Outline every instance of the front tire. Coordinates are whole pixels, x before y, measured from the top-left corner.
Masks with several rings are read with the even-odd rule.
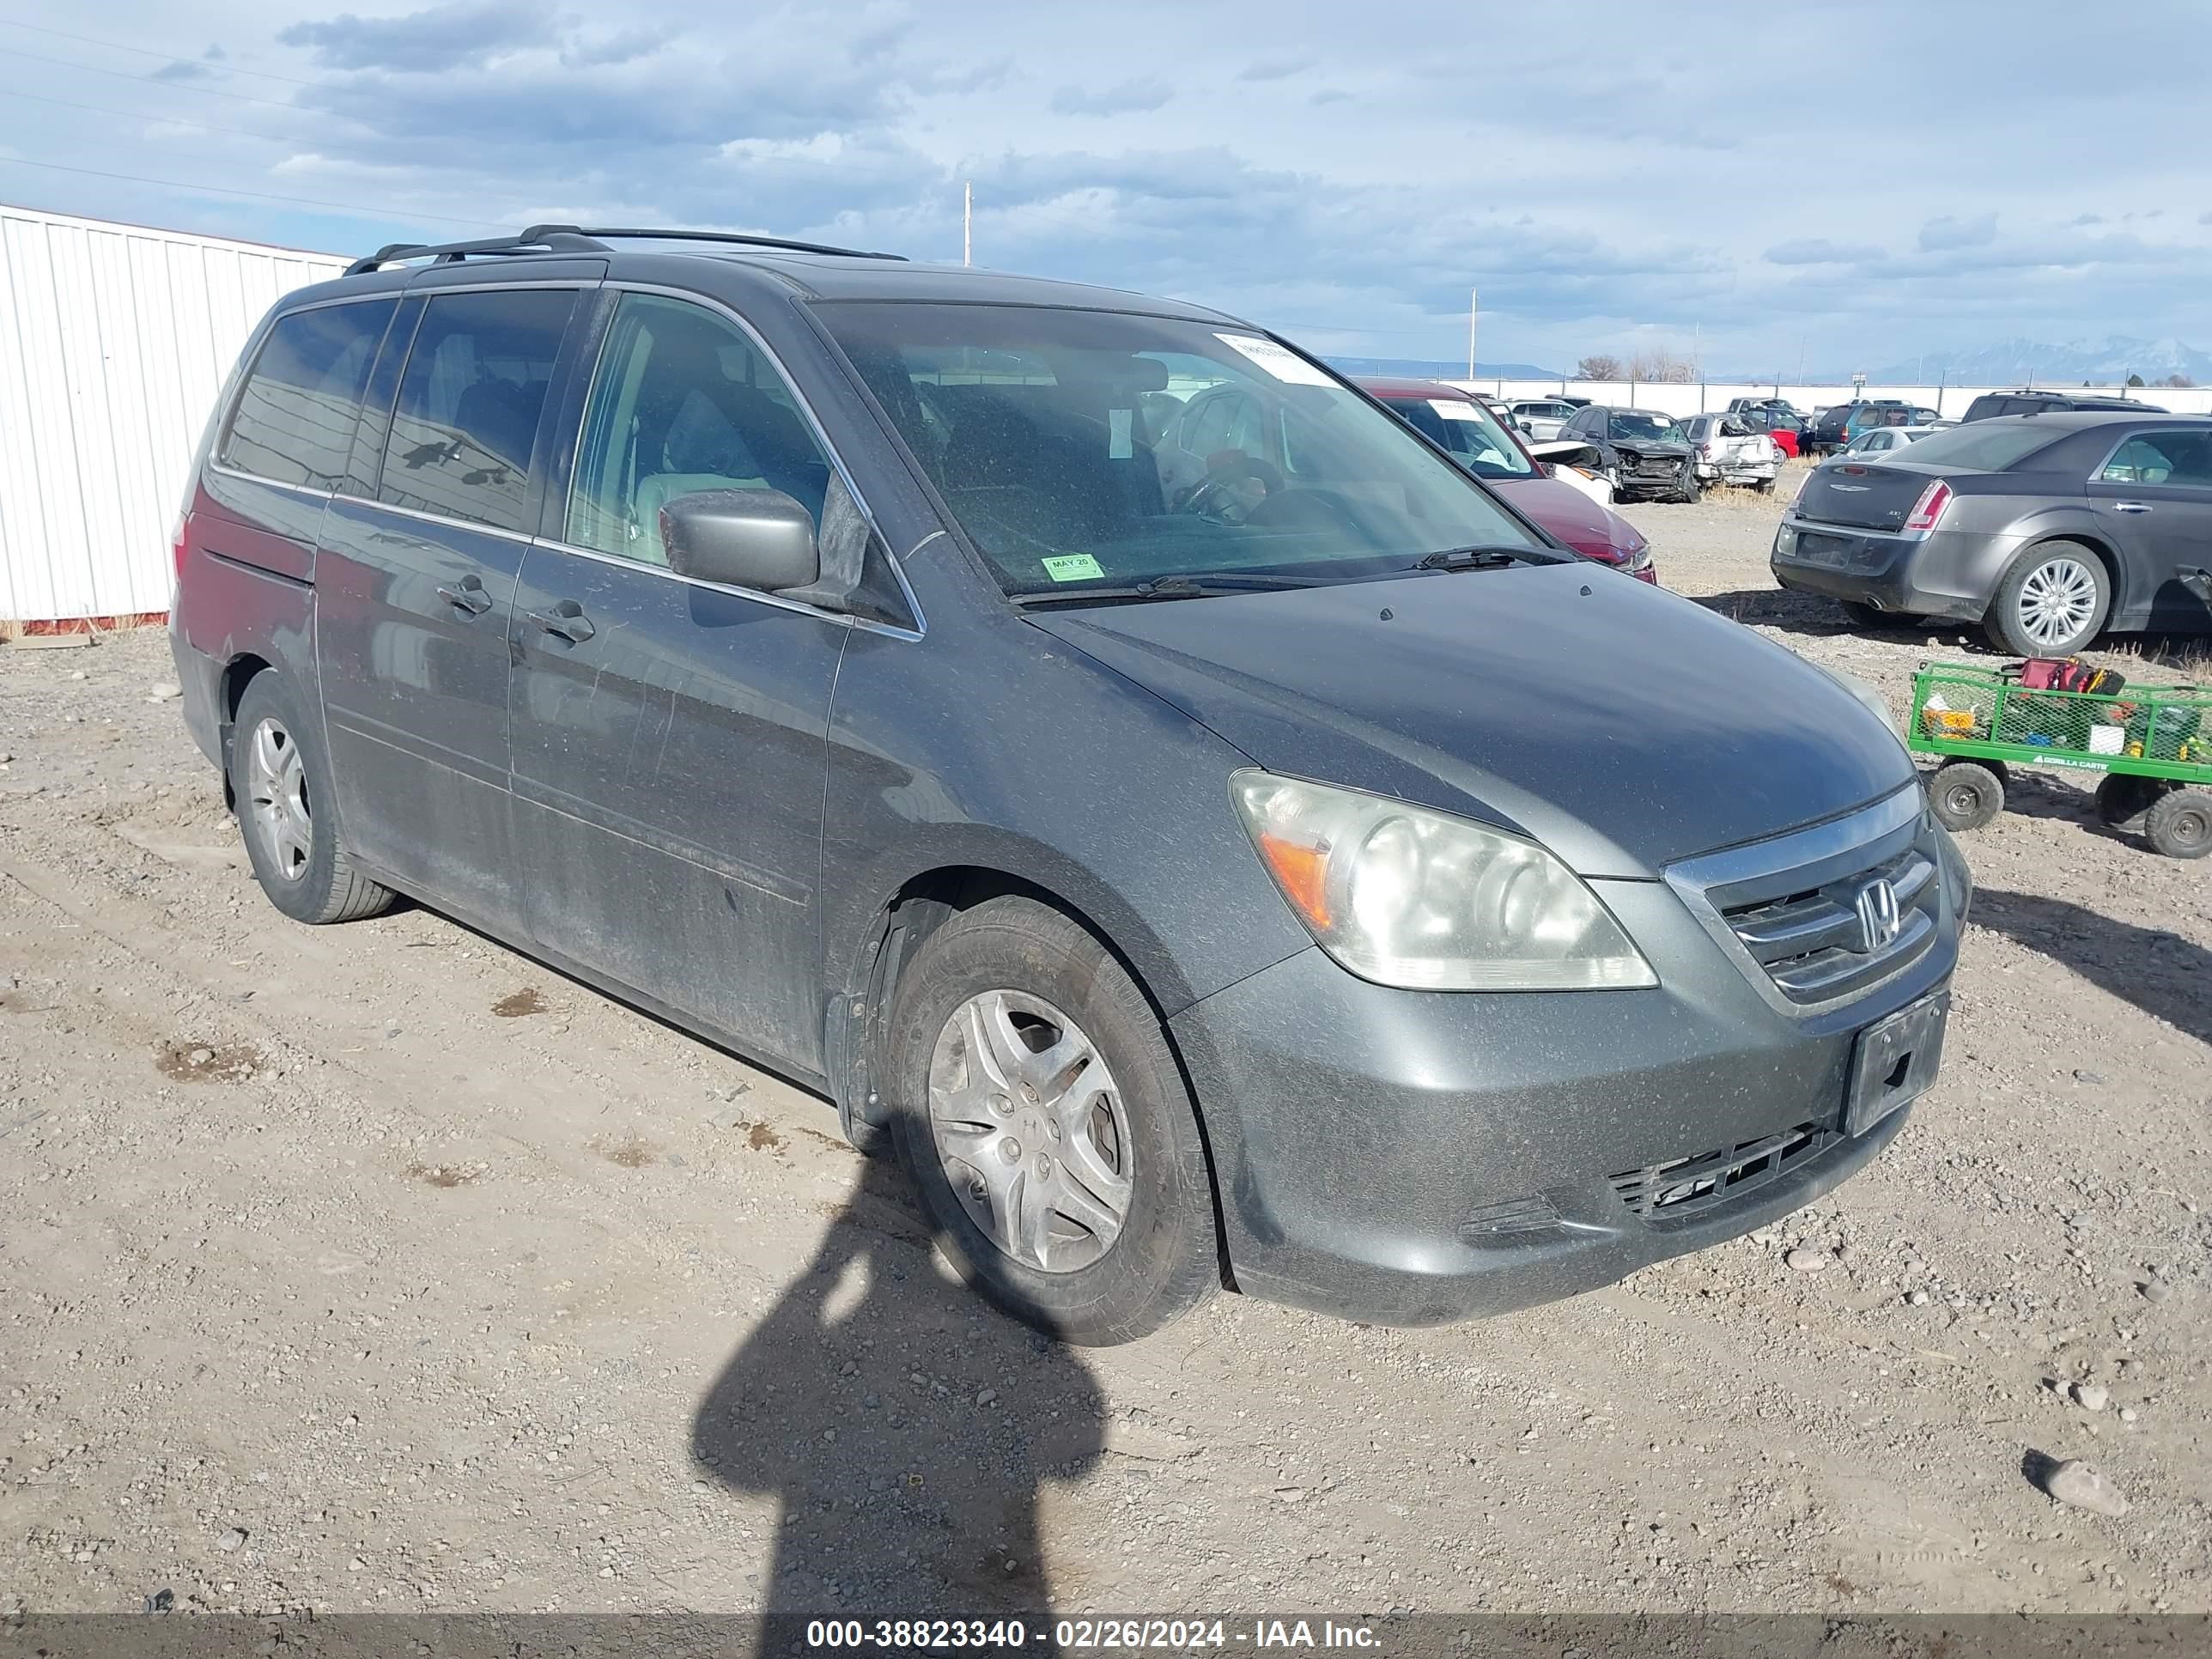
[[[928,938],[899,981],[885,1041],[896,1143],[945,1255],[961,1277],[1009,1313],[1074,1343],[1102,1346],[1133,1340],[1182,1316],[1220,1285],[1212,1186],[1194,1112],[1160,1022],[1135,982],[1093,935],[1061,913],[1025,898],[1001,897],[959,914]]]
[[[2212,854],[2212,793],[2190,787],[2169,792],[2151,805],[2144,819],[2144,833],[2154,850],[2169,858],[2194,860]]]
[[[331,774],[317,738],[285,682],[272,670],[250,682],[238,706],[231,742],[231,783],[237,816],[256,879],[275,908],[297,921],[319,925],[369,917],[388,908],[394,896],[389,890],[356,870],[339,842]]]
[[[1943,763],[1928,781],[1927,791],[1933,814],[1946,829],[1957,833],[1979,829],[1995,818],[2003,809],[2005,787],[2002,777],[1990,767],[1973,761],[1954,760]]]
[[[2054,541],[2028,549],[2018,556],[1998,585],[1984,620],[1984,629],[1992,644],[2004,653],[2022,658],[2068,656],[2090,645],[2102,630],[2111,609],[2111,582],[2100,557],[2078,542]]]
[[[1696,462],[1693,459],[1685,463],[1672,498],[1679,504],[1694,504],[1699,501],[1702,491],[1702,483],[1698,473]]]

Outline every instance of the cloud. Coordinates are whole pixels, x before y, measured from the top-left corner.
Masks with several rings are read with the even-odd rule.
[[[189,82],[210,78],[212,73],[203,62],[173,60],[152,71],[151,78],[159,81],[176,82]]]
[[[1946,216],[1929,220],[1923,225],[1918,234],[1917,246],[1924,252],[1939,252],[1987,246],[1996,240],[1997,214],[1991,212],[1967,218]]]
[[[1249,82],[1263,82],[1287,78],[1316,66],[1317,60],[1310,56],[1286,54],[1262,54],[1237,72],[1237,80]]]
[[[621,65],[655,52],[671,39],[673,31],[665,27],[637,27],[619,31],[595,40],[563,46],[559,58],[564,67],[580,70]]]
[[[1765,249],[1763,258],[1771,264],[1786,266],[1859,264],[1884,258],[1886,250],[1874,245],[1838,243],[1826,239],[1807,239],[1784,242]]]
[[[1095,91],[1074,86],[1063,86],[1053,96],[1049,108],[1058,114],[1100,117],[1154,111],[1164,106],[1173,96],[1173,89],[1157,76],[1146,76]]]
[[[349,12],[328,20],[297,23],[278,33],[279,43],[307,49],[327,68],[433,73],[480,64],[489,58],[522,48],[547,45],[554,37],[552,20],[542,9],[524,0],[457,0],[397,17],[365,18]]]

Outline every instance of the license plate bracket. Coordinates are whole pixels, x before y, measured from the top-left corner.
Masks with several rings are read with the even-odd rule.
[[[1843,1127],[1849,1136],[1860,1135],[1925,1091],[1933,1084],[1939,1068],[1948,1018],[1949,995],[1947,990],[1928,996],[1863,1030],[1855,1046]]]

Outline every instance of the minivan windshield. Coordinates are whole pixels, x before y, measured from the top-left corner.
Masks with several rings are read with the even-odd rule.
[[[1081,593],[1088,587],[1131,588],[1181,576],[1258,586],[1348,580],[1415,568],[1425,556],[1473,548],[1524,550],[1536,563],[1561,557],[1456,466],[1328,371],[1249,329],[1134,313],[1000,305],[819,302],[817,311],[1008,594]]]

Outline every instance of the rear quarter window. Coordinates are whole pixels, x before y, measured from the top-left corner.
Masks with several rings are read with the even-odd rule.
[[[2067,434],[2045,424],[2030,423],[1996,425],[1984,423],[1962,426],[1932,434],[1911,446],[1906,458],[1913,464],[1953,467],[1966,471],[2003,471],[2062,440]]]
[[[398,301],[388,298],[310,308],[280,317],[272,325],[254,360],[229,418],[216,458],[222,465],[280,483],[336,489],[346,472],[364,384]]]

